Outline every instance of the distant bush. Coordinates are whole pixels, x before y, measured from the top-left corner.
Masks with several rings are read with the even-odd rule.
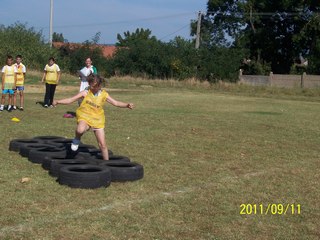
[[[48,60],[49,56],[57,57],[57,53],[56,49],[51,49],[49,45],[45,43],[42,36],[42,32],[37,32],[32,28],[27,28],[26,24],[16,23],[7,27],[0,25],[0,62],[3,62],[0,65],[5,65],[6,57],[7,55],[11,55],[14,57],[19,54],[23,56],[23,60],[28,68],[39,69],[43,69]]]

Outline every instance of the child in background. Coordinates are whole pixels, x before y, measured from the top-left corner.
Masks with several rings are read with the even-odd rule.
[[[49,60],[44,69],[44,73],[41,82],[46,84],[46,90],[44,100],[44,107],[48,108],[49,106],[53,108],[53,101],[56,88],[56,87],[59,83],[60,79],[60,70],[59,66],[55,63],[55,59],[52,57],[50,57]]]
[[[22,64],[22,57],[21,55],[17,55],[16,58],[16,62],[14,66],[15,66],[16,70],[16,89],[13,100],[13,105],[14,103],[13,109],[16,110],[16,97],[17,93],[19,93],[20,99],[20,105],[19,110],[23,111],[24,109],[24,83],[26,71],[26,68],[24,64]]]
[[[103,79],[97,75],[92,74],[88,76],[89,88],[85,90],[80,92],[76,95],[70,98],[59,100],[55,100],[53,104],[55,106],[59,104],[71,104],[79,99],[84,98],[81,104],[78,108],[76,112],[77,118],[77,127],[75,133],[75,137],[71,145],[71,149],[74,151],[77,151],[82,135],[91,128],[95,135],[104,160],[109,160],[108,150],[105,139],[105,134],[104,130],[105,124],[105,116],[103,107],[106,101],[107,102],[117,107],[133,109],[134,105],[131,103],[126,103],[118,101],[112,98],[104,89],[102,91],[101,87]]]
[[[8,106],[7,110],[10,112],[13,108],[13,98],[16,86],[16,70],[13,64],[13,57],[9,55],[8,54],[6,61],[6,65],[2,69],[2,96],[0,108],[0,111],[3,111],[5,102],[6,95],[10,95],[8,97]]]
[[[82,68],[79,72],[79,77],[81,81],[80,84],[80,92],[86,89],[88,86],[89,85],[87,79],[88,76],[93,73],[93,74],[97,74],[97,68],[92,65],[92,61],[90,57],[88,57],[85,61],[85,67]]]
[[[97,68],[92,65],[92,61],[90,57],[87,57],[85,61],[85,65],[79,72],[78,70],[80,82],[80,92],[86,89],[89,85],[87,79],[88,76],[93,73],[93,74],[97,74]],[[83,99],[79,99],[78,101],[79,107]]]

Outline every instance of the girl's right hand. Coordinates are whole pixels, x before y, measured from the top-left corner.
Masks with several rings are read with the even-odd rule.
[[[127,106],[127,108],[132,109],[134,108],[134,104],[132,103],[128,103]]]

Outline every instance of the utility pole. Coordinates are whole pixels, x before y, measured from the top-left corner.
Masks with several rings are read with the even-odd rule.
[[[201,22],[202,14],[200,10],[198,13],[197,29],[196,32],[196,41],[195,48],[198,49],[200,45],[200,36]]]
[[[50,22],[49,37],[49,43],[50,47],[52,47],[52,43],[53,29],[53,0],[50,0]]]

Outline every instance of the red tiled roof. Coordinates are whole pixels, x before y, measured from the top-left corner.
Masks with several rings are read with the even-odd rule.
[[[103,56],[107,58],[108,58],[112,57],[115,53],[117,49],[117,47],[112,45],[101,45],[97,44],[92,46],[94,48],[101,48]],[[61,48],[63,46],[68,46],[71,50],[82,47],[84,45],[80,43],[71,43],[57,42],[53,42],[53,47],[57,48]]]

